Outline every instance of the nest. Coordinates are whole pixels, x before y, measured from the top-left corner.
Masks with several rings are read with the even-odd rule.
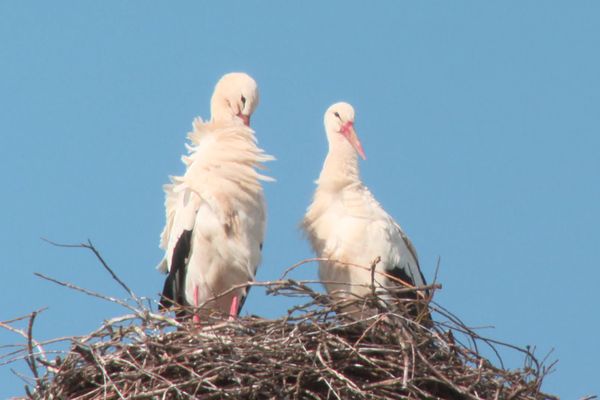
[[[222,398],[245,399],[525,399],[554,400],[559,398],[541,392],[542,380],[554,367],[536,359],[532,351],[482,337],[447,310],[420,294],[440,288],[437,284],[424,288],[403,288],[397,293],[381,293],[381,288],[375,289],[373,271],[370,295],[364,298],[343,297],[343,302],[320,292],[319,282],[284,279],[291,270],[311,260],[306,260],[286,270],[281,280],[269,282],[253,282],[248,285],[265,287],[268,295],[300,298],[302,304],[289,309],[286,316],[272,320],[254,316],[231,319],[216,315],[199,325],[189,321],[180,321],[152,310],[152,303],[139,298],[115,274],[89,240],[87,244],[59,246],[85,248],[93,253],[112,277],[130,295],[128,300],[117,299],[39,274],[37,276],[55,283],[122,306],[131,312],[103,323],[100,328],[86,336],[61,338],[38,342],[33,337],[34,322],[40,310],[15,320],[0,322],[0,326],[22,336],[26,343],[0,347],[10,351],[0,354],[0,365],[25,361],[34,377],[19,376],[29,383],[25,388],[27,399],[218,399]],[[522,368],[512,370],[504,368],[500,354],[504,351],[521,352],[523,359]],[[496,364],[485,358],[479,350],[484,345],[497,355]],[[68,342],[68,350],[48,352],[45,347]],[[26,329],[16,328],[16,324],[28,321]]]
[[[339,303],[314,288],[309,282],[281,281],[253,284],[265,287],[272,296],[297,296],[305,299],[304,304],[290,309],[285,317],[272,320],[251,316],[233,320],[213,318],[210,325],[196,325],[190,322],[181,322],[152,311],[138,300],[133,304],[122,303],[134,312],[105,322],[98,330],[85,337],[70,338],[70,351],[49,361],[40,350],[42,344],[29,340],[24,357],[34,373],[35,382],[27,391],[27,397],[33,399],[138,399],[145,398],[175,399],[196,398],[209,399],[230,398],[259,399],[557,399],[540,391],[543,378],[548,371],[528,350],[509,347],[524,354],[524,367],[516,370],[499,368],[479,354],[478,347],[483,344],[497,348],[500,344],[480,337],[447,311],[430,304],[435,320],[422,324],[406,316],[419,300],[403,300],[389,309],[382,307],[377,295],[355,300],[356,304],[372,311],[369,316],[358,320],[348,317]]]

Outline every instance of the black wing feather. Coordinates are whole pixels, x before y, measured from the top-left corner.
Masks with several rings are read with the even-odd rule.
[[[386,271],[387,273],[396,278],[413,286],[415,286],[415,283],[412,277],[407,273],[405,269],[399,266],[394,266],[393,268]],[[400,297],[405,298],[416,299],[417,297],[415,292],[407,292],[409,293],[399,294]],[[424,282],[424,277],[423,280]]]
[[[398,227],[401,236],[415,262],[416,271],[408,264],[394,266],[386,271],[388,273],[394,277],[403,281],[413,286],[417,286],[415,279],[415,273],[418,273],[423,285],[428,284],[421,270],[419,263],[417,254],[413,244],[400,228]],[[431,315],[426,304],[409,306],[409,313],[415,317],[418,317],[423,324],[428,327],[432,325],[432,320]],[[402,299],[419,300],[419,297],[416,291],[410,291],[406,293],[398,293],[397,296]],[[426,298],[429,298],[430,294],[428,290],[424,292]]]
[[[184,230],[179,239],[174,249],[169,272],[165,282],[159,308],[161,310],[177,306],[181,307],[189,305],[185,299],[185,284],[187,269],[187,262],[190,254],[191,244],[192,230]]]

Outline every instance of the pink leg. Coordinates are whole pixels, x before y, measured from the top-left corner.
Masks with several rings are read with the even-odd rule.
[[[230,309],[230,315],[229,319],[232,320],[237,316],[238,312],[239,303],[238,296],[236,295],[234,295],[232,299],[232,301]]]
[[[194,298],[194,305],[197,309],[199,303],[198,298],[198,286],[196,285],[194,285],[194,290],[193,294]],[[193,318],[193,322],[197,324],[201,323],[200,322],[200,319],[198,314],[196,313],[194,313]]]

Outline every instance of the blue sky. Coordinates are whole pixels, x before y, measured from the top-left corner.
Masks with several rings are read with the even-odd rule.
[[[310,200],[327,148],[321,117],[329,105],[342,99],[355,105],[356,128],[369,159],[361,164],[363,179],[391,215],[401,224],[418,248],[425,277],[432,280],[437,258],[441,256],[437,301],[474,326],[495,326],[482,333],[514,344],[537,346],[537,354],[559,360],[556,371],[546,379],[544,390],[569,399],[600,392],[598,374],[600,316],[594,282],[599,281],[600,169],[600,4],[596,2],[377,2],[365,7],[362,2],[176,2],[0,2],[0,160],[3,188],[0,237],[2,253],[0,291],[3,303],[1,321],[47,306],[34,328],[38,339],[88,333],[106,319],[125,311],[33,277],[34,270],[108,294],[124,294],[86,251],[54,248],[39,238],[71,243],[92,239],[112,267],[140,295],[156,297],[164,278],[153,269],[161,257],[157,239],[164,223],[162,183],[184,169],[179,160],[193,117],[209,117],[209,99],[217,79],[226,72],[246,71],[260,83],[261,103],[252,121],[262,147],[279,159],[269,167],[277,182],[266,187],[270,221],[258,280],[275,279],[287,266],[312,255],[297,227]],[[255,289],[244,311],[271,317],[281,315],[289,304],[274,302]],[[5,367],[0,367],[0,396],[23,394],[21,382]],[[296,278],[316,278],[315,264],[298,271]],[[15,343],[19,337],[0,331],[0,343]],[[518,356],[506,354],[507,361],[518,366]]]

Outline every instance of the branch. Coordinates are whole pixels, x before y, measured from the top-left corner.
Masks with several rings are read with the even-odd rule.
[[[99,252],[92,243],[90,239],[88,239],[87,243],[73,244],[63,244],[55,242],[45,238],[42,238],[42,240],[52,245],[57,247],[72,248],[81,248],[86,249],[91,251],[100,262],[106,271],[108,271],[112,278],[127,292],[129,296],[133,299],[140,305],[140,301],[135,294],[116,274],[110,267],[106,262]]]

